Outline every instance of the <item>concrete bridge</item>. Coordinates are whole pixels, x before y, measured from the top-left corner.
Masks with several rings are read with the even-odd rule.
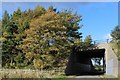
[[[105,43],[103,44],[97,44],[95,45],[99,48],[97,49],[103,49],[104,47],[105,51],[105,57],[106,67],[106,71],[105,75],[100,75],[92,76],[88,75],[90,76],[78,76],[77,78],[81,80],[120,80],[120,78],[117,77],[120,76],[120,61],[118,61],[118,59],[116,55],[110,45],[111,44]],[[74,80],[76,80],[75,78]]]
[[[118,61],[118,59],[116,55],[110,45],[111,44],[99,44],[96,46],[100,49],[104,48],[105,49],[105,53],[106,67],[106,75],[110,75],[109,76],[111,75],[117,77],[118,77],[119,74],[120,76],[120,61]]]
[[[78,65],[75,66],[75,63],[83,64],[75,61],[75,60],[79,59],[83,59],[80,57],[79,56],[79,55],[77,55],[77,54],[81,53],[80,55],[83,53],[88,54],[90,55],[88,56],[93,55],[95,54],[93,53],[95,53],[99,54],[100,52],[100,54],[104,52],[103,63],[105,62],[105,67],[106,65],[105,70],[105,74],[101,75],[93,75],[95,76],[91,75],[86,75],[78,76],[76,77],[81,79],[79,80],[85,80],[89,79],[94,80],[100,80],[104,78],[107,78],[107,80],[115,80],[113,79],[118,80],[118,76],[120,75],[120,61],[118,61],[118,59],[115,53],[114,54],[114,50],[112,49],[110,44],[109,43],[106,43],[102,44],[95,44],[97,47],[97,49],[94,49],[82,51],[78,52],[74,51],[73,52],[70,57],[69,60],[68,64],[69,62],[68,68],[66,68],[66,73],[70,74],[72,74],[70,73],[76,74],[76,72],[74,73],[74,70],[75,70],[79,73],[80,73],[78,67]],[[87,71],[87,67],[82,67],[82,69],[86,69]],[[104,50],[106,51],[102,51],[102,52],[98,50]],[[91,64],[87,64],[86,62],[86,66],[89,65]],[[75,57],[76,54],[78,57]],[[74,52],[77,53],[75,54],[74,55]],[[77,69],[74,69],[75,67]],[[71,66],[72,68],[69,67]],[[84,59],[83,61],[85,61]],[[98,52],[95,52],[96,51]]]

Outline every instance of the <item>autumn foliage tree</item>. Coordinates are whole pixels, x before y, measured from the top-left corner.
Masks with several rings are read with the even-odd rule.
[[[3,51],[3,57],[2,55],[3,63],[3,67],[10,68],[25,68],[25,67],[41,69],[47,69],[56,67],[65,66],[67,60],[69,55],[70,54],[72,49],[71,46],[75,45],[80,46],[82,46],[79,48],[83,48],[82,36],[81,35],[83,34],[78,31],[82,26],[80,25],[81,17],[77,13],[73,13],[72,10],[66,10],[59,12],[58,12],[51,6],[47,9],[44,8],[40,6],[38,6],[33,10],[21,11],[19,7],[18,10],[13,12],[13,15],[12,13],[10,17],[6,10],[4,16],[2,20],[3,23],[2,28],[2,37],[3,45],[2,43]],[[88,40],[87,38],[86,42]],[[88,44],[90,43],[85,43]]]
[[[21,46],[25,54],[26,58],[28,58],[31,63],[32,64],[37,68],[42,68],[58,66],[64,65],[66,57],[69,54],[67,48],[64,46],[69,45],[70,41],[71,40],[72,40],[74,44],[74,40],[75,42],[79,37],[80,39],[80,34],[79,36],[78,32],[74,32],[76,31],[80,28],[79,27],[77,23],[77,22],[81,19],[77,20],[78,18],[76,17],[75,19],[75,15],[77,16],[76,14],[74,15],[70,15],[72,14],[68,12],[64,13],[63,12],[58,14],[52,9],[48,9],[45,14],[42,15],[36,18],[32,19],[30,25],[30,29],[29,29],[25,31],[26,37],[23,41],[23,44]],[[72,29],[74,30],[69,30]],[[73,25],[75,26],[72,26]],[[39,66],[36,66],[37,65]]]

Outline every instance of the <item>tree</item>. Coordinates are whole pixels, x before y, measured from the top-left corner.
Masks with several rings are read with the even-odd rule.
[[[4,14],[4,15],[2,19],[2,24],[5,25],[9,22],[10,17],[7,11],[5,9]]]
[[[70,40],[78,44],[78,38],[80,38],[80,34],[76,31],[80,28],[77,22],[80,20],[79,17],[74,17],[75,15],[77,16],[77,14],[72,15],[72,13],[70,12],[62,13],[64,12],[58,13],[57,13],[52,9],[54,8],[49,8],[44,14],[33,19],[32,20],[30,24],[30,29],[29,29],[25,31],[26,37],[23,41],[23,43],[20,47],[22,48],[24,53],[25,53],[26,58],[30,60],[28,61],[32,64],[34,64],[34,67],[39,68],[43,68],[50,67],[59,66],[63,64],[65,60],[67,55],[68,55],[68,51],[70,51],[71,50],[67,50],[66,45],[68,45],[69,47]],[[40,63],[40,65],[36,66],[37,64],[35,63]],[[35,61],[39,60],[38,61],[38,62]],[[51,62],[48,61],[52,60],[51,61]]]
[[[119,60],[120,60],[120,27],[118,26],[117,25],[111,33],[112,38],[116,47],[116,51],[115,51]]]
[[[3,67],[5,64],[6,63],[11,63],[12,65],[13,59],[14,56],[12,55],[14,55],[18,52],[15,51],[18,50],[14,47],[16,46],[15,41],[16,43],[15,36],[13,35],[16,31],[17,27],[15,23],[13,22],[11,22],[7,24],[5,29],[6,30],[2,32],[2,37],[4,37],[3,44],[2,45],[3,55],[3,59],[2,57],[3,61],[2,59],[3,63]],[[4,26],[4,25],[3,24],[3,26]]]
[[[85,48],[88,48],[92,47],[92,40],[91,35],[90,35],[86,36],[86,37],[84,41],[84,44]]]
[[[2,59],[3,63],[2,61],[3,64],[1,65],[4,67],[10,68],[13,67],[11,68],[19,67],[20,69],[20,65],[23,66],[21,65],[24,61],[25,60],[20,61],[24,58],[24,54],[23,54],[21,49],[17,46],[20,45],[24,36],[25,36],[24,31],[25,29],[29,28],[29,20],[31,20],[27,18],[29,18],[28,15],[24,15],[26,14],[25,12],[21,12],[20,8],[19,7],[17,11],[13,11],[15,12],[10,16],[9,20],[5,17],[7,13],[6,10],[2,20],[2,22],[6,24],[3,24],[2,27],[2,42],[3,40],[2,49],[3,50],[2,54],[3,58],[2,56],[3,61]],[[20,56],[22,58],[20,59]],[[7,23],[5,23],[6,21]]]
[[[34,10],[34,12],[33,10],[34,14],[33,17],[37,17],[45,13],[46,11],[43,7],[38,5]]]
[[[111,33],[111,37],[112,35],[113,40],[118,41],[120,41],[120,27],[118,26],[117,25]]]
[[[66,37],[65,33],[66,29],[64,25],[63,26],[63,21],[59,15],[54,13],[55,12],[49,12],[49,11],[47,12],[41,16],[39,16],[36,20],[36,18],[31,21],[30,25],[30,29],[26,30],[27,37],[26,35],[26,37],[23,41],[23,43],[21,47],[23,48],[24,53],[26,53],[26,57],[31,61],[33,58],[33,61],[37,61],[34,59],[38,59],[40,60],[41,58],[43,62],[43,59],[45,64],[45,59],[46,60],[48,60],[43,58],[45,58],[45,55],[47,59],[47,55],[51,56],[51,57],[57,54],[53,53],[54,52],[59,52],[64,49],[63,46],[64,45],[66,41]],[[34,56],[38,55],[41,56],[36,58],[36,57]],[[48,64],[50,63],[46,63],[46,65]],[[42,64],[41,66],[43,66]],[[47,62],[49,61],[46,61]]]
[[[49,11],[53,11],[56,12],[56,9],[52,6],[51,5],[48,9]]]
[[[11,15],[8,19],[5,16],[7,16],[7,12],[5,12],[4,17],[2,20],[2,21],[6,24],[2,25],[2,35],[3,45],[2,43],[3,51],[3,58],[2,56],[3,62],[3,67],[12,68],[17,68],[28,67],[30,66],[36,68],[42,68],[46,69],[59,66],[64,66],[66,63],[67,58],[71,51],[71,47],[68,47],[75,44],[81,46],[82,46],[82,38],[81,34],[83,34],[77,31],[81,28],[81,26],[79,22],[81,21],[81,16],[77,16],[79,15],[77,13],[73,14],[71,10],[59,12],[59,14],[51,5],[47,10],[44,8],[40,6],[37,6],[34,10],[22,11],[21,12],[20,8],[12,14]]]
[[[77,31],[83,26],[79,24],[82,19],[80,18],[83,16],[78,16],[77,12],[74,14],[72,14],[72,10],[67,10],[69,11],[66,10],[62,12],[60,12],[61,17],[65,19],[66,23],[64,24],[67,28],[67,35],[71,40],[75,40],[75,38],[82,38],[81,34],[82,35],[83,34]]]
[[[2,21],[0,19],[0,37],[1,39],[2,27]]]

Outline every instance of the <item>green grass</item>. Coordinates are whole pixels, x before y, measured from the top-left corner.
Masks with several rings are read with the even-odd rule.
[[[120,49],[117,45],[116,43],[110,43],[111,46],[115,53],[118,58],[119,61],[120,59],[120,51],[117,51]]]
[[[53,77],[54,78],[64,79],[67,78],[75,78],[77,76],[70,76],[61,75]]]
[[[59,76],[55,76],[52,78],[59,80],[67,80],[65,79],[69,77],[61,75]]]

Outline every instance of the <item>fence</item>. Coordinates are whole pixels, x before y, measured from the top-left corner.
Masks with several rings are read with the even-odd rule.
[[[115,42],[111,39],[113,38],[109,38],[109,39],[100,40],[96,40],[91,43],[95,44],[105,44]]]

